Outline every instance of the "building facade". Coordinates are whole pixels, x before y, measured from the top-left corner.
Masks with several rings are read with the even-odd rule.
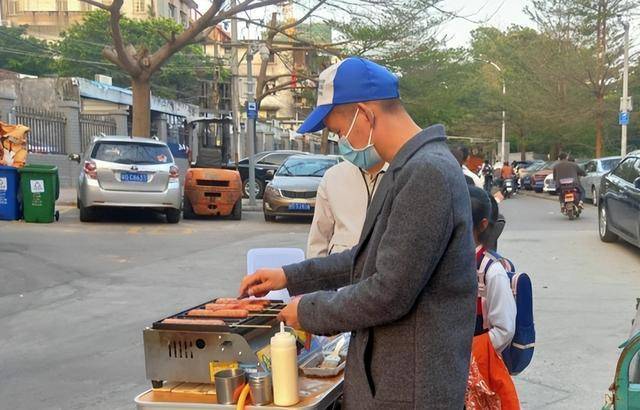
[[[79,0],[1,0],[0,9],[2,24],[12,26],[29,25],[28,34],[46,40],[59,40],[60,33],[76,22],[80,22],[84,14],[97,8]],[[152,16],[171,18],[186,27],[196,16],[197,5],[194,0],[124,0],[122,11],[125,16],[136,19],[142,19]],[[110,4],[109,0],[101,0],[106,4]]]

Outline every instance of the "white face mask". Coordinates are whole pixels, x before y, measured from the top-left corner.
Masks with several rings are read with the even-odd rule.
[[[339,139],[338,146],[340,154],[347,160],[360,168],[364,170],[370,169],[381,162],[382,159],[372,143],[373,126],[370,131],[368,143],[365,147],[358,149],[354,148],[348,140],[356,121],[359,111],[359,107],[358,107],[348,131],[344,136]]]

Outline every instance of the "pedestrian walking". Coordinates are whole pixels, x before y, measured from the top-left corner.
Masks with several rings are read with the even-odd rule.
[[[340,146],[345,158],[361,168],[369,168],[383,159],[390,164],[372,200],[358,244],[350,250],[275,269],[262,269],[244,279],[240,288],[240,296],[263,295],[270,290],[286,288],[294,295],[305,295],[294,299],[278,316],[290,326],[317,334],[351,333],[344,385],[344,405],[346,409],[459,409],[463,408],[469,367],[477,287],[469,194],[460,166],[449,151],[443,125],[434,125],[421,130],[411,118],[399,100],[398,79],[387,69],[363,58],[348,58],[324,70],[319,77],[318,104],[298,132],[314,132],[326,128],[340,136]]]

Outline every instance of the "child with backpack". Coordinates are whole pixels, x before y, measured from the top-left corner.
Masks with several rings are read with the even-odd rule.
[[[478,293],[476,327],[471,360],[471,369],[467,394],[467,408],[486,408],[519,409],[519,400],[508,370],[500,354],[504,350],[510,346],[516,327],[516,305],[511,286],[511,281],[503,264],[499,262],[496,254],[487,249],[483,240],[488,226],[492,211],[492,205],[488,195],[483,189],[469,186],[473,223],[473,234],[476,245],[476,256],[478,275]]]

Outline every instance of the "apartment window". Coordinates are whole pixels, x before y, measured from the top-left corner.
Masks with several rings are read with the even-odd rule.
[[[22,12],[22,7],[21,0],[9,0],[9,5],[8,14],[11,15],[15,15]]]
[[[169,16],[170,18],[175,20],[176,16],[176,9],[175,5],[171,4],[168,5],[169,9]]]
[[[145,13],[145,6],[146,8],[145,0],[135,0],[134,3],[134,12],[137,13]]]
[[[57,0],[56,3],[57,11],[68,11],[68,7],[67,0]]]
[[[180,23],[186,28],[188,25],[188,21],[186,13],[185,14],[182,10],[180,13]]]

